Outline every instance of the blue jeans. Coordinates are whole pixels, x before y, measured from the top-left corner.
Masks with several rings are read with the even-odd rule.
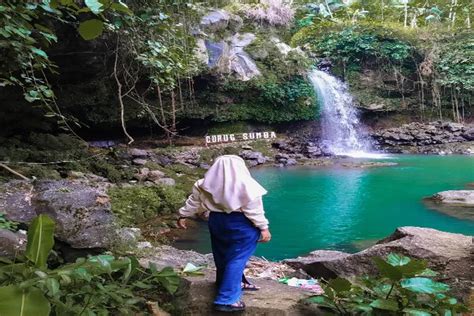
[[[242,212],[233,212],[229,214],[217,212],[210,212],[208,224],[210,233],[212,249],[217,272],[216,275],[217,293],[214,304],[233,304],[240,300],[242,290],[241,283],[244,269],[248,260],[255,250],[260,236],[260,230],[254,226],[250,220]]]

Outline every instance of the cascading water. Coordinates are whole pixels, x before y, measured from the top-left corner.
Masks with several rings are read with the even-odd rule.
[[[360,125],[357,109],[353,106],[353,99],[349,92],[346,84],[340,80],[324,71],[318,70],[314,70],[309,73],[309,78],[313,86],[322,106],[321,117],[322,130],[321,137],[321,144],[331,153],[335,155],[358,157],[371,157],[376,158],[380,155],[371,153],[371,145],[367,137],[364,136],[364,132]]]

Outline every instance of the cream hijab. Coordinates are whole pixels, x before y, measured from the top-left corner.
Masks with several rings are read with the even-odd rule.
[[[205,175],[199,187],[203,190],[211,195],[214,202],[217,206],[222,207],[224,212],[230,212],[238,209],[246,205],[257,198],[266,194],[267,192],[257,181],[253,179],[243,159],[234,155],[224,155],[217,158]]]

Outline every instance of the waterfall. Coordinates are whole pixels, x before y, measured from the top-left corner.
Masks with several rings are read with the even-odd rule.
[[[309,78],[315,90],[321,105],[321,145],[334,155],[338,155],[358,157],[376,157],[377,155],[371,154],[371,145],[363,130],[359,121],[358,112],[353,103],[353,99],[349,92],[346,84],[340,80],[324,71],[318,70],[314,70],[309,73]]]

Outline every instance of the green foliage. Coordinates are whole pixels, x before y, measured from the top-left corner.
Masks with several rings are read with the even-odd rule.
[[[52,106],[55,96],[47,79],[46,72],[55,72],[56,65],[50,59],[46,51],[49,47],[58,41],[55,31],[55,25],[68,24],[75,25],[79,24],[78,31],[84,39],[94,39],[102,33],[106,19],[105,14],[112,12],[130,13],[126,5],[119,1],[109,0],[88,0],[83,4],[78,4],[74,1],[10,1],[0,4],[0,52],[5,60],[0,67],[0,87],[7,86],[20,86],[24,93],[24,98],[29,102],[41,102],[48,110],[47,117],[57,117],[62,123],[65,119],[56,107]],[[78,20],[91,15],[98,17],[77,23]]]
[[[10,220],[5,217],[5,214],[0,212],[0,229],[4,229],[12,231],[16,231],[18,228],[18,223]]]
[[[410,315],[457,315],[468,310],[465,306],[457,302],[455,298],[450,297],[445,293],[449,291],[449,285],[430,279],[437,274],[428,268],[426,261],[414,259],[399,254],[391,253],[384,259],[376,257],[374,262],[380,274],[379,278],[367,277],[359,278],[354,283],[342,278],[338,278],[331,280],[324,285],[324,295],[312,296],[309,301],[341,314],[372,315],[370,314],[397,315],[403,314]]]
[[[130,187],[117,187],[111,188],[108,192],[111,199],[112,210],[119,218],[122,222],[128,225],[141,223],[153,217],[160,215],[173,213],[181,206],[185,199],[185,193],[180,189],[170,186],[152,186],[150,187],[138,185]]]
[[[75,263],[66,264],[52,269],[43,264],[53,244],[39,242],[43,240],[52,241],[53,237],[52,220],[43,215],[35,219],[28,234],[27,256],[13,261],[4,258],[0,259],[0,314],[6,316],[17,316],[28,315],[49,316],[50,312],[56,315],[128,315],[144,310],[145,306],[145,296],[153,294],[158,290],[167,292],[172,294],[176,292],[180,281],[178,274],[171,268],[165,268],[159,272],[152,264],[148,269],[141,268],[136,258],[132,257],[117,258],[111,255],[107,254],[78,259]]]
[[[468,33],[460,34],[454,39],[449,39],[442,45],[436,65],[437,71],[439,74],[438,82],[443,86],[456,89],[460,91],[467,90],[474,92],[474,37],[471,32]]]
[[[31,223],[30,228],[28,231],[28,242],[26,252],[26,256],[36,267],[41,268],[45,268],[48,256],[54,244],[54,221],[46,215],[42,214],[35,218]]]
[[[208,130],[208,134],[215,135],[220,134],[241,133],[250,131],[250,127],[246,122],[240,121],[236,121],[238,122],[222,123],[217,123],[212,125]]]
[[[287,76],[280,79],[271,77],[275,74],[271,73],[266,77],[253,79],[249,81],[243,82],[232,79],[228,79],[218,87],[209,86],[205,94],[198,95],[197,98],[202,98],[202,107],[187,109],[186,117],[198,118],[209,117],[215,122],[242,121],[256,121],[266,123],[272,123],[285,122],[299,120],[312,120],[316,115],[316,104],[314,91],[310,83],[302,75]],[[218,104],[210,104],[204,101],[210,98]]]
[[[348,26],[339,31],[336,29],[315,27],[301,30],[301,34],[295,35],[294,41],[301,43],[310,43],[312,50],[319,56],[329,58],[338,64],[350,67],[358,67],[367,62],[376,62],[380,67],[387,63],[402,64],[410,61],[410,58],[413,54],[413,47],[408,43],[396,38],[396,35],[387,30],[359,25],[357,26]]]

